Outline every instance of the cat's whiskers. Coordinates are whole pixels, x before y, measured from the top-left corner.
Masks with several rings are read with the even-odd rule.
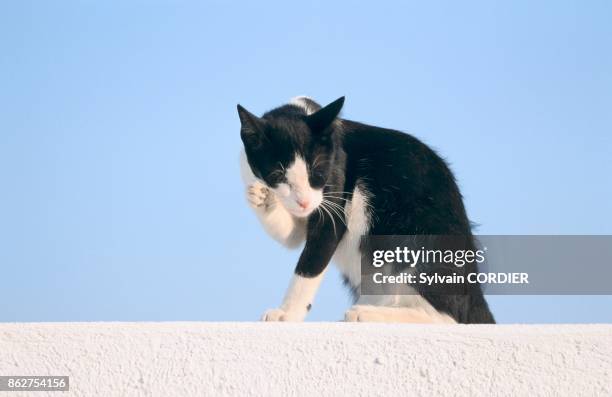
[[[347,202],[348,202],[352,201],[343,197],[332,195],[323,194],[324,199],[325,198],[329,198],[334,199],[343,200]]]
[[[347,226],[346,221],[344,210],[341,206],[336,203],[324,199],[321,204],[321,207],[328,210],[338,217],[339,220],[343,223],[345,227]]]
[[[317,222],[317,226],[319,225],[323,218],[323,214],[320,208],[317,205],[316,209],[317,211],[319,216]]]
[[[317,208],[320,208],[324,210],[329,216],[333,226],[334,231],[334,235],[337,236],[337,232],[335,222],[333,218],[334,218],[332,214],[330,212],[323,204],[323,201],[320,206]]]
[[[344,226],[348,228],[348,225],[347,225],[345,220],[339,212],[338,214],[338,210],[334,210],[331,208],[330,208],[337,216],[340,221],[341,221]]]
[[[344,215],[345,217],[345,211],[343,206],[339,204],[329,200],[324,199],[324,202],[328,205],[335,208],[340,211],[340,213]]]

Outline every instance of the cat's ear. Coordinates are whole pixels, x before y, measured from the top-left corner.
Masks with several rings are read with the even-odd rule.
[[[344,103],[345,97],[343,96],[334,101],[311,115],[307,116],[306,121],[307,124],[314,133],[318,133],[323,131],[327,129],[333,122],[336,118],[340,112]]]
[[[237,109],[241,123],[241,138],[245,144],[254,145],[258,145],[264,137],[265,124],[264,120],[252,114],[239,104],[238,103]]]

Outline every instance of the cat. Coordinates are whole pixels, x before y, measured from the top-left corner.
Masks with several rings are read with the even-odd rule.
[[[380,235],[467,235],[470,247],[474,246],[474,240],[459,189],[448,166],[434,151],[413,136],[397,131],[339,118],[345,99],[342,97],[323,107],[309,97],[296,97],[286,104],[257,117],[238,104],[243,149],[240,157],[242,178],[246,185],[247,199],[267,233],[288,248],[304,245],[287,292],[280,307],[265,311],[262,321],[303,321],[310,309],[317,290],[330,262],[337,264],[355,299],[355,304],[345,314],[344,321],[434,323],[495,323],[479,285],[471,286],[468,292],[460,295],[436,294],[420,291],[414,294],[392,295],[360,295],[361,271],[361,256],[365,237]]]

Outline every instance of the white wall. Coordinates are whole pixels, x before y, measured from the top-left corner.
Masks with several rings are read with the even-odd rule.
[[[152,396],[238,395],[269,396],[302,395],[361,395],[426,396],[557,395],[612,396],[612,325],[480,326],[446,326],[325,323],[288,324],[284,323],[51,323],[47,324],[0,324],[0,375],[70,375],[70,393],[53,392],[49,395]],[[25,393],[10,392],[11,396],[42,396],[46,393]]]

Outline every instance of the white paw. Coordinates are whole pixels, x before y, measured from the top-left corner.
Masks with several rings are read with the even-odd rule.
[[[370,312],[366,310],[364,306],[356,305],[345,312],[345,316],[344,321],[347,322],[364,322],[369,321],[369,317]]]
[[[280,308],[276,308],[267,310],[262,317],[261,320],[267,322],[299,322],[303,321],[306,313],[300,313],[296,311],[286,311]]]
[[[247,199],[251,207],[258,210],[266,210],[270,208],[274,202],[273,192],[266,186],[260,182],[255,182],[248,186],[247,193]]]
[[[367,305],[353,305],[345,314],[344,322],[386,322],[391,320],[388,315],[388,313],[385,313],[385,308]]]
[[[428,313],[415,308],[405,307],[393,307],[364,305],[353,305],[345,314],[345,322],[377,322],[400,323],[455,323],[455,320],[446,314],[440,313]]]

